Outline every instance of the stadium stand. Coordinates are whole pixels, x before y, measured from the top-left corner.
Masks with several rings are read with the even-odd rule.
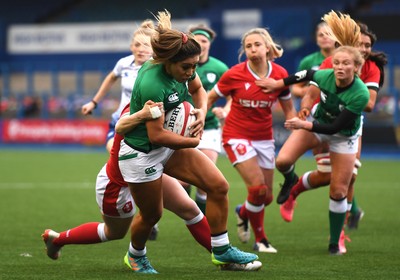
[[[382,90],[382,102],[378,104],[375,119],[388,119],[396,124],[400,123],[397,105],[400,85],[400,57],[398,53],[400,38],[392,29],[378,24],[390,15],[398,20],[400,11],[396,0],[375,1],[371,0],[340,0],[336,1],[326,0],[306,0],[302,1],[294,0],[279,1],[265,0],[261,2],[257,0],[248,0],[244,2],[225,0],[216,1],[204,0],[191,0],[189,6],[186,0],[161,1],[101,0],[69,0],[51,1],[39,0],[35,1],[21,0],[2,3],[2,12],[0,16],[0,81],[2,117],[20,117],[24,115],[17,112],[22,107],[14,105],[26,97],[39,97],[42,103],[53,104],[60,103],[59,107],[69,111],[68,117],[79,118],[78,110],[80,103],[93,95],[103,77],[111,70],[117,60],[129,52],[82,54],[78,53],[57,55],[12,55],[7,52],[7,31],[10,26],[16,24],[36,24],[41,27],[50,24],[75,23],[123,22],[139,21],[151,17],[151,13],[166,8],[172,13],[174,19],[207,18],[212,26],[219,34],[213,46],[212,54],[230,65],[237,63],[237,50],[239,46],[239,40],[224,40],[223,35],[223,14],[226,10],[257,9],[261,11],[263,20],[262,25],[269,28],[272,33],[284,47],[285,55],[278,61],[291,72],[295,71],[299,58],[315,50],[313,34],[315,25],[323,14],[332,9],[350,13],[368,24],[377,33],[379,38],[376,49],[384,51],[389,55],[390,62],[387,68],[387,80]],[[99,116],[108,117],[109,111],[104,107],[111,108],[114,104],[112,98],[100,106]],[[110,96],[119,96],[119,90],[116,86]],[[46,112],[40,117],[54,117]],[[66,115],[54,113],[54,116],[61,117]]]

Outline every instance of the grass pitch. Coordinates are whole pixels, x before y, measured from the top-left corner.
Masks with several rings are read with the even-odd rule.
[[[64,247],[60,259],[55,262],[46,256],[43,243],[40,236],[44,229],[49,228],[60,231],[88,222],[101,220],[95,199],[94,191],[96,175],[107,159],[106,152],[39,151],[15,150],[0,150],[0,209],[1,213],[0,234],[0,279],[197,279],[374,279],[400,279],[400,223],[399,212],[400,184],[399,180],[400,161],[363,159],[363,166],[356,184],[356,194],[359,204],[366,213],[357,230],[348,232],[353,242],[347,243],[348,254],[340,257],[330,256],[327,251],[329,230],[328,225],[328,188],[323,188],[300,195],[293,222],[288,224],[281,219],[276,201],[266,208],[265,219],[266,232],[273,246],[278,249],[278,254],[258,254],[264,266],[259,272],[220,272],[212,265],[209,254],[194,241],[181,220],[169,212],[165,212],[159,224],[160,232],[157,241],[148,242],[148,256],[159,275],[148,276],[134,274],[123,265],[123,257],[128,248],[129,238],[97,245],[73,245]],[[218,165],[231,184],[229,227],[230,239],[234,246],[251,251],[254,238],[247,244],[241,244],[236,237],[235,205],[244,201],[246,192],[241,179],[225,157],[220,157]],[[299,175],[315,167],[312,158],[305,158],[299,161],[296,168]],[[277,195],[282,176],[275,172],[274,194]]]

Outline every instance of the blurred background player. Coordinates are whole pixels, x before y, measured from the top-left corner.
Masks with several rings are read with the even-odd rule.
[[[151,58],[153,53],[151,46],[150,39],[154,32],[154,22],[148,19],[143,21],[140,26],[133,34],[130,46],[131,55],[121,58],[117,63],[114,68],[106,77],[102,83],[98,91],[91,101],[82,106],[82,114],[86,115],[91,114],[98,104],[106,95],[118,79],[121,79],[121,96],[120,103],[117,110],[112,114],[106,139],[106,148],[109,153],[113,145],[115,130],[115,126],[118,120],[122,110],[130,101],[133,88],[138,72],[144,63]],[[151,233],[149,236],[149,240],[156,240],[159,230],[157,223],[153,228]]]
[[[319,48],[319,50],[304,57],[300,62],[297,71],[312,69],[313,70],[318,70],[320,65],[325,59],[331,55],[335,48],[335,41],[331,37],[327,35],[327,28],[329,28],[326,23],[322,21],[317,26],[315,31],[315,35],[316,43]],[[301,99],[305,94],[307,89],[308,83],[306,82],[296,84],[292,85],[290,89],[293,96]]]
[[[115,131],[115,126],[120,116],[123,109],[130,101],[133,87],[139,70],[143,64],[145,62],[151,58],[153,52],[152,51],[150,43],[150,39],[154,31],[154,23],[150,20],[145,20],[133,34],[130,46],[131,55],[121,58],[116,64],[113,70],[106,76],[97,92],[90,102],[87,103],[82,106],[81,111],[84,116],[92,113],[92,112],[106,95],[118,79],[121,79],[121,96],[120,103],[117,110],[112,114],[106,141],[106,148],[108,152],[110,152],[113,142]]]
[[[202,24],[190,28],[189,32],[194,35],[195,39],[197,40],[201,47],[200,59],[196,71],[200,79],[205,90],[209,92],[221,77],[223,73],[228,70],[228,66],[221,61],[209,55],[211,45],[217,34],[209,27]],[[212,111],[215,106],[214,106],[208,110],[206,116],[203,134],[198,147],[196,147],[215,163],[217,162],[218,156],[221,151],[221,135],[220,122],[216,115]],[[195,199],[196,203],[205,215],[207,194],[199,188],[197,188]],[[190,185],[186,183],[182,182],[181,183],[190,194]],[[193,103],[190,97],[190,102]]]
[[[274,42],[267,30],[263,28],[255,28],[246,32],[242,37],[239,60],[244,53],[247,60],[234,66],[224,74],[208,95],[208,108],[220,97],[228,96],[232,99],[231,109],[223,127],[223,145],[230,161],[242,178],[245,184],[247,192],[247,197],[244,203],[236,208],[236,213],[238,221],[238,234],[241,242],[248,242],[250,238],[249,221],[255,235],[254,250],[259,252],[276,253],[277,251],[269,242],[264,230],[264,215],[265,207],[270,204],[273,198],[272,189],[275,160],[275,149],[272,126],[272,116],[271,107],[278,100],[287,119],[294,117],[296,113],[294,109],[289,90],[285,88],[268,94],[263,93],[261,88],[257,84],[257,80],[267,77],[279,79],[287,76],[287,70],[272,61],[282,56],[283,52],[282,48]]]

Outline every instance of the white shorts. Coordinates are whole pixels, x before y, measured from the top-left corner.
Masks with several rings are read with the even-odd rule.
[[[206,129],[208,130],[204,130],[202,137],[198,146],[196,147],[199,149],[204,149],[216,151],[217,153],[221,153],[221,129]]]
[[[351,136],[346,136],[339,134],[330,135],[318,133],[314,133],[320,142],[329,142],[329,150],[341,154],[353,154],[358,152],[358,139],[362,133],[362,127],[363,121],[362,121],[359,129],[355,135]],[[311,115],[307,116],[307,121],[313,122],[315,118]],[[317,103],[312,109],[312,114],[314,114],[317,107]]]
[[[256,156],[260,167],[266,169],[275,169],[275,149],[274,140],[266,140],[252,141],[244,139],[230,139],[225,143],[223,143],[224,148],[230,161],[234,166],[238,163],[243,162],[251,158]]]
[[[141,152],[132,148],[125,143],[125,141],[121,141],[121,145],[119,153],[119,167],[122,175],[125,181],[131,183],[141,183],[154,181],[162,176],[164,168],[164,166],[169,159],[172,154],[173,154],[174,150],[164,147],[153,150],[148,153]]]
[[[341,154],[356,154],[358,151],[358,147],[359,143],[358,138],[359,138],[359,134],[353,135],[355,136],[348,137],[341,135],[336,134],[332,135],[314,133],[319,140],[319,141],[324,142],[328,142],[329,144],[329,150],[336,153]]]
[[[102,214],[106,216],[115,217],[126,218],[131,217],[135,214],[136,210],[135,204],[128,187],[124,186],[111,182],[106,172],[106,164],[100,171],[97,176],[96,185],[96,200],[100,210]]]

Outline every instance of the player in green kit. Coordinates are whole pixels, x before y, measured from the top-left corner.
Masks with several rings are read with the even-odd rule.
[[[215,265],[223,267],[235,265],[235,270],[259,270],[262,265],[257,255],[241,251],[230,244],[227,231],[228,205],[228,182],[212,161],[196,148],[202,134],[207,107],[207,95],[195,70],[199,62],[200,46],[191,34],[187,34],[171,28],[171,16],[168,10],[157,14],[158,27],[151,41],[154,54],[154,60],[146,62],[140,70],[132,93],[131,106],[130,110],[131,114],[142,108],[144,103],[150,100],[157,102],[163,102],[164,108],[167,112],[188,98],[189,91],[192,96],[195,109],[191,112],[198,118],[191,126],[191,137],[184,137],[163,128],[164,115],[155,121],[151,120],[126,133],[119,152],[119,165],[124,181],[128,183],[132,195],[137,203],[139,210],[131,225],[131,242],[124,261],[135,272],[153,274],[157,272],[151,265],[146,255],[146,241],[152,228],[159,220],[162,214],[162,174],[165,173],[180,180],[197,186],[207,192],[207,200],[206,211],[211,231],[212,261]]]
[[[311,80],[310,89],[302,100],[299,116],[285,122],[285,128],[295,130],[289,137],[281,149],[276,160],[277,169],[283,172],[288,169],[307,151],[325,142],[329,144],[332,168],[330,186],[329,218],[330,222],[330,233],[329,252],[334,255],[342,254],[339,249],[338,242],[344,223],[347,210],[347,197],[348,187],[351,180],[358,147],[358,139],[361,134],[361,115],[369,99],[368,89],[357,74],[363,63],[363,58],[357,48],[346,46],[342,46],[335,50],[332,58],[333,69],[320,70],[316,72],[311,70],[299,72],[283,80],[284,85],[288,85],[294,82]],[[313,107],[319,97],[320,101]],[[307,116],[309,120],[304,120]]]
[[[316,32],[316,43],[320,49],[320,50],[310,54],[304,57],[300,62],[297,71],[307,70],[311,69],[314,70],[318,70],[320,65],[326,58],[330,56],[335,48],[335,41],[327,35],[327,29],[329,28],[325,22],[321,22],[317,25]],[[308,86],[308,82],[301,82],[303,83],[298,83],[291,86],[291,93],[298,98],[302,98],[305,94]]]

